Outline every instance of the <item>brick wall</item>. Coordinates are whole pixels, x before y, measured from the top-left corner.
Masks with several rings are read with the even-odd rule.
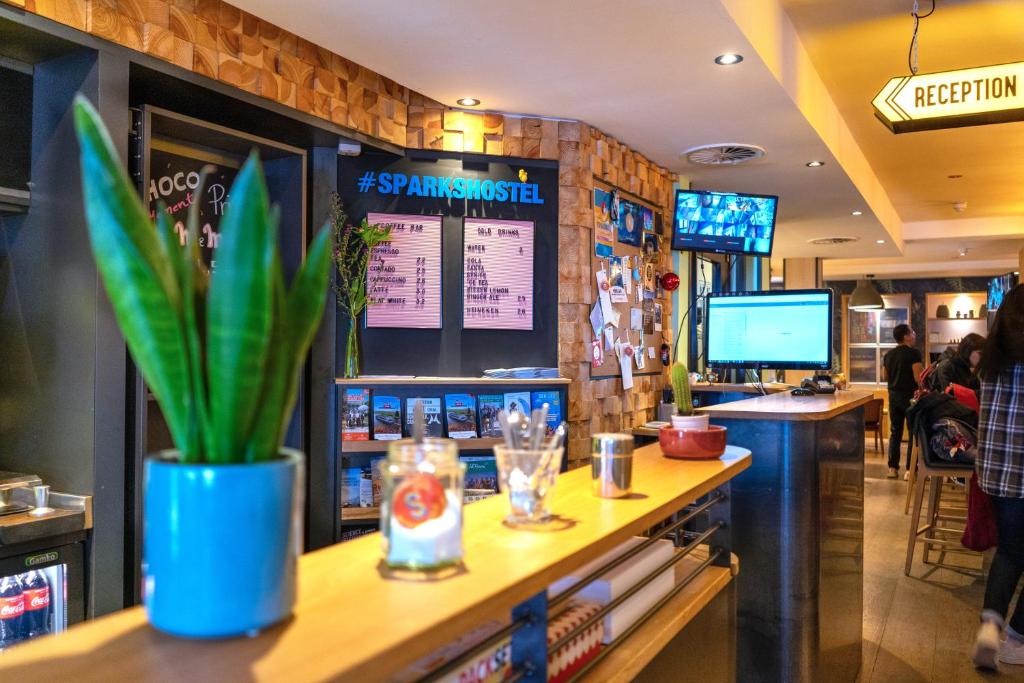
[[[631,392],[622,392],[621,379],[590,380],[589,345],[589,309],[594,299],[591,259],[593,220],[591,197],[595,177],[649,201],[670,220],[674,175],[599,130],[581,122],[452,110],[379,74],[220,0],[0,0],[230,85],[385,141],[413,148],[559,160],[559,364],[563,376],[572,378],[568,409],[570,462],[579,463],[589,455],[588,438],[592,432],[625,430],[651,419],[667,375],[637,378]],[[669,252],[662,250],[662,271],[668,270]],[[667,301],[663,314],[670,320],[671,308]],[[670,342],[670,325],[665,325],[666,340]]]

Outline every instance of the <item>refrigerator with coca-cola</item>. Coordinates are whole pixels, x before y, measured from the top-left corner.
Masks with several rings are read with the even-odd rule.
[[[18,643],[66,630],[70,624],[82,621],[85,615],[84,584],[84,554],[83,543],[72,543],[67,545],[6,557],[0,556],[0,653]]]

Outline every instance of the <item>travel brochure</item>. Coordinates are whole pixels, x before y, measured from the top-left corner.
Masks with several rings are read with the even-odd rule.
[[[406,436],[411,436],[414,417],[415,402],[420,402],[423,406],[425,426],[425,436],[439,438],[444,436],[444,428],[443,424],[440,398],[424,398],[419,397],[406,399]]]
[[[446,394],[442,397],[415,397],[403,399],[396,396],[376,393],[371,397],[370,389],[358,388],[345,388],[339,391],[341,441],[395,440],[410,436],[415,401],[423,402],[426,425],[426,436],[440,438],[445,436],[455,439],[500,438],[502,434],[497,414],[502,410],[528,415],[548,403],[547,431],[550,436],[563,420],[560,391],[511,392],[500,394]],[[357,490],[358,481],[351,481],[352,490]]]
[[[378,440],[396,440],[402,438],[401,401],[398,397],[390,396],[373,396],[373,439]]]
[[[472,394],[449,394],[444,397],[448,427],[448,434],[450,438],[459,439],[477,438],[476,402]]]
[[[345,388],[342,399],[339,403],[341,415],[340,423],[342,427],[342,441],[364,441],[369,440],[369,389]]]

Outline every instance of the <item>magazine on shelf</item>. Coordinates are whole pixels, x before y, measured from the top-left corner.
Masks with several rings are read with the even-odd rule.
[[[401,401],[398,397],[374,395],[373,400],[373,439],[378,440],[395,440],[402,439]]]
[[[477,437],[476,405],[474,396],[470,394],[445,394],[445,407],[449,438],[456,439],[469,439]]]
[[[483,455],[481,456],[463,456],[459,459],[466,464],[466,470],[464,484],[464,488],[468,490],[483,490],[498,491],[498,477],[495,457],[491,455]]]
[[[509,392],[504,394],[504,407],[507,414],[518,411],[524,416],[529,417],[531,410],[531,397],[530,392]]]
[[[419,400],[423,404],[425,423],[425,436],[441,438],[444,436],[444,426],[442,416],[442,403],[440,398],[436,397],[421,398],[417,397],[406,399],[406,427],[405,432],[407,436],[412,436],[415,403]]]
[[[498,413],[505,408],[504,394],[498,394],[486,395],[482,394],[478,396],[478,410],[480,425],[480,436],[483,438],[499,438],[503,435],[498,417]]]
[[[345,388],[340,404],[342,432],[342,441],[369,441],[369,424],[370,416],[369,399],[370,393],[368,389],[360,388]]]
[[[562,421],[562,411],[559,391],[536,391],[531,393],[532,409],[537,410],[542,408],[544,404],[548,404],[548,411],[546,419],[546,434],[551,437],[559,425]]]

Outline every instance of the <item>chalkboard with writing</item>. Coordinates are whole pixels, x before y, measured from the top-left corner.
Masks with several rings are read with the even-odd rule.
[[[228,202],[228,193],[238,169],[222,165],[213,167],[214,171],[208,175],[201,195],[197,196],[200,172],[208,162],[159,149],[153,147],[150,158],[150,179],[146,191],[150,216],[155,218],[160,202],[164,203],[182,245],[187,241],[187,215],[192,204],[198,202],[199,210],[199,245],[202,258],[210,266],[214,266],[214,253],[220,242],[219,224]]]
[[[464,248],[463,327],[467,329],[490,329],[533,330],[533,260],[534,226],[532,221],[499,220],[466,217],[464,221]]]
[[[368,265],[367,280],[368,303],[366,309],[366,327],[437,329],[441,327],[441,264],[442,216],[392,214],[368,212],[367,222],[391,229],[390,239],[374,248]]]

